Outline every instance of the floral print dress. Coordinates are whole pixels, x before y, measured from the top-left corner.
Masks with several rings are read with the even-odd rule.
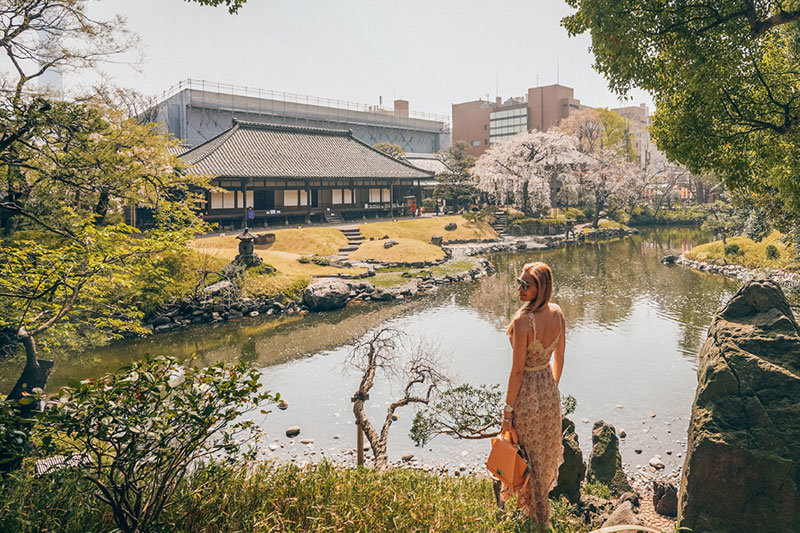
[[[527,313],[533,332],[534,340],[528,345],[526,364],[521,386],[512,415],[512,426],[516,430],[519,441],[527,455],[530,469],[528,483],[519,491],[518,506],[526,509],[533,522],[542,523],[549,521],[550,510],[549,493],[557,483],[558,471],[563,459],[561,402],[559,392],[549,364],[550,359],[563,331],[563,317],[559,314],[562,323],[556,338],[550,345],[545,347],[536,336],[536,326],[533,313]],[[507,489],[501,493],[501,500],[505,501],[513,495]]]

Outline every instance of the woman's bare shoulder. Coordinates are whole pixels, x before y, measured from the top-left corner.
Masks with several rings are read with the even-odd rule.
[[[530,321],[527,312],[517,313],[512,322],[514,327],[516,331],[523,331],[530,328]]]

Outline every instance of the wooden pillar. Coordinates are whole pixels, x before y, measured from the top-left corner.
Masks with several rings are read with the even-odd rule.
[[[242,227],[244,228],[248,227],[247,210],[247,198],[246,194],[247,190],[246,183],[244,179],[241,180],[242,204],[243,222]]]
[[[389,186],[389,193],[390,211],[389,216],[390,214],[390,218],[394,218],[394,186],[393,182],[390,181]]]
[[[305,189],[307,202],[306,203],[306,208],[305,223],[310,224],[311,197],[309,185],[309,182],[307,179],[305,182]]]

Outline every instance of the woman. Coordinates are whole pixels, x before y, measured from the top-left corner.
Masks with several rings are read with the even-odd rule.
[[[519,507],[526,509],[533,522],[546,525],[549,521],[550,507],[548,495],[557,482],[558,470],[563,459],[561,408],[560,395],[557,387],[563,369],[565,346],[565,330],[563,314],[559,306],[550,302],[553,287],[551,270],[546,264],[538,262],[524,265],[522,273],[517,280],[520,300],[527,303],[520,308],[508,328],[507,332],[513,348],[513,360],[503,418],[503,430],[514,428],[529,460],[530,474],[529,480],[519,493]],[[500,495],[503,502],[512,495],[506,490]],[[555,355],[552,368],[549,361],[555,349]]]

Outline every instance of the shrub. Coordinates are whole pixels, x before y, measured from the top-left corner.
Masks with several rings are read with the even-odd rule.
[[[27,396],[19,400],[0,400],[0,472],[14,470],[20,466],[29,449],[29,436],[35,421],[32,417],[23,416],[22,412],[38,400],[38,396]]]
[[[313,263],[320,266],[330,266],[331,263],[329,259],[325,257],[319,256],[315,254],[311,256],[302,256],[297,259],[298,262],[304,264]]]
[[[548,218],[522,218],[516,220],[509,225],[512,234],[519,235],[544,234],[556,234],[566,232],[567,224],[564,219]]]
[[[729,243],[724,246],[724,254],[727,255],[735,255],[739,253],[740,251],[738,244],[733,243]]]
[[[433,198],[424,198],[422,202],[422,206],[425,211],[430,213],[431,212],[435,212],[436,206],[436,200]]]
[[[779,252],[777,248],[774,244],[768,244],[765,248],[765,254],[767,259],[778,259],[779,257]]]
[[[587,494],[606,499],[610,499],[611,495],[611,491],[609,487],[601,482],[597,481],[590,482],[586,482],[584,486],[584,492]]]
[[[585,213],[581,210],[574,207],[570,207],[565,210],[564,214],[565,218],[574,220],[578,223],[583,223],[587,221],[587,217]]]
[[[83,469],[84,477],[95,487],[97,499],[111,507],[113,519],[119,529],[126,532],[152,531],[158,528],[162,511],[172,503],[174,493],[193,465],[202,460],[222,457],[230,461],[252,456],[253,450],[244,449],[242,437],[255,437],[254,421],[241,419],[243,415],[263,401],[279,399],[266,392],[260,392],[260,373],[241,363],[235,366],[219,364],[203,369],[181,366],[171,358],[146,356],[144,360],[123,368],[118,374],[80,381],[73,380],[59,391],[58,398],[42,417],[45,426],[53,432],[52,447],[64,454],[87,454],[93,463]]]

